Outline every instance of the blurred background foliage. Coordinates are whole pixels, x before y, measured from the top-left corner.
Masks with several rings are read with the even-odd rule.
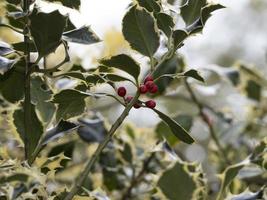
[[[86,193],[94,199],[104,200],[109,199],[169,199],[173,200],[202,199],[215,199],[219,192],[224,199],[238,200],[267,198],[263,191],[267,182],[267,157],[266,153],[267,113],[267,43],[266,36],[267,2],[263,0],[245,0],[231,1],[223,0],[219,2],[228,8],[219,11],[208,21],[202,35],[198,34],[185,42],[178,55],[165,63],[166,70],[179,72],[185,69],[197,68],[205,79],[205,84],[189,79],[191,87],[207,118],[206,122],[199,114],[199,108],[186,87],[183,80],[174,80],[164,79],[159,84],[161,95],[155,97],[160,107],[187,129],[197,141],[192,145],[182,144],[171,134],[165,124],[161,122],[153,112],[147,109],[133,110],[103,154],[83,187],[83,191],[75,199],[83,199],[82,194]],[[21,142],[10,122],[11,107],[0,98],[1,123],[0,128],[0,199],[37,199],[59,199],[80,172],[84,163],[105,135],[107,130],[123,109],[117,102],[110,99],[91,99],[86,102],[90,110],[83,117],[85,126],[74,133],[50,143],[32,167],[20,162],[23,158]],[[95,18],[92,25],[104,41],[99,45],[82,48],[78,45],[70,45],[70,53],[73,62],[65,65],[66,71],[74,65],[86,69],[94,68],[98,59],[103,57],[131,51],[121,32],[119,24],[121,20],[112,21],[104,16],[105,20]],[[10,43],[18,42],[20,37],[8,29],[0,28],[0,40]],[[58,88],[72,88],[77,86],[77,82],[69,78],[52,81],[54,91]],[[89,4],[94,7],[93,2],[84,0],[81,5],[81,17],[76,12],[70,15],[79,26],[79,17],[86,23],[86,9]],[[227,156],[227,161],[221,154],[211,137],[210,123],[218,137]],[[57,60],[64,56],[64,49],[58,49],[56,53],[47,58],[47,66],[52,65]],[[144,76],[147,69],[147,60],[139,55],[134,55],[143,65],[142,72]],[[4,1],[0,1],[0,21],[6,21]],[[111,91],[108,85],[91,88],[96,91]],[[92,120],[100,120],[96,126],[92,127]],[[178,27],[183,25],[183,21],[177,19]],[[130,89],[135,90],[132,86],[125,83]],[[181,2],[173,1],[174,6]],[[107,7],[102,0],[102,7]],[[109,6],[110,12],[115,13]],[[119,12],[124,13],[126,8]],[[40,1],[40,5],[46,4]],[[125,6],[130,2],[124,2]],[[59,6],[63,12],[67,12]]]

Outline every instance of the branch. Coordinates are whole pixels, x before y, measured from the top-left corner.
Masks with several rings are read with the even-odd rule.
[[[198,106],[199,112],[200,115],[202,119],[207,125],[209,129],[211,136],[211,137],[215,143],[217,147],[218,148],[220,153],[224,159],[227,164],[231,164],[230,160],[228,159],[227,154],[225,150],[221,144],[217,136],[213,126],[212,125],[208,117],[204,111],[204,105],[198,101],[198,100],[195,94],[189,84],[186,78],[185,80],[185,84],[186,88],[188,91],[194,103]]]
[[[131,102],[126,106],[124,110],[120,116],[115,122],[112,126],[107,135],[102,143],[100,143],[96,150],[89,161],[87,163],[84,170],[82,172],[75,182],[75,183],[71,190],[68,194],[64,199],[65,200],[72,200],[74,196],[79,190],[82,186],[86,178],[90,172],[93,166],[97,160],[99,156],[104,149],[112,138],[116,131],[120,126],[126,117],[128,116],[129,112],[138,99],[140,95],[138,91],[135,96]]]
[[[14,27],[7,24],[0,24],[0,27],[5,27],[10,29],[18,33],[23,34],[24,34],[24,32],[18,29],[17,29]]]
[[[148,170],[149,165],[151,161],[152,161],[155,156],[155,152],[154,152],[144,161],[143,166],[141,170],[137,176],[133,178],[130,184],[130,185],[126,191],[122,196],[121,200],[126,200],[130,199],[132,195],[131,193],[133,188],[137,186],[140,182],[145,174]]]

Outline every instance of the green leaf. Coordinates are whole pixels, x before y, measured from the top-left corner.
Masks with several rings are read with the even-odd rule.
[[[26,133],[25,132],[24,116],[24,112],[23,108],[16,110],[13,114],[13,122],[16,128],[16,129],[25,145],[27,145],[26,142],[26,134],[27,134],[27,136],[28,142],[27,140],[28,146],[28,155],[31,155],[34,151],[39,142],[40,139],[43,133],[43,126],[41,122],[39,120],[36,114],[35,110],[34,105],[31,104],[31,120],[26,122],[29,123],[30,130],[29,133]]]
[[[9,54],[13,52],[14,52],[14,51],[9,44],[4,42],[0,41],[0,56],[8,55]],[[0,67],[1,65],[1,60],[0,62]]]
[[[83,44],[87,45],[92,44],[99,42],[100,42],[100,40],[97,35],[93,32],[89,26],[84,26],[78,29],[68,31],[63,33],[63,37],[62,38],[67,41],[70,42],[76,43]]]
[[[0,179],[0,184],[3,184],[16,181],[17,182],[24,182],[24,183],[28,181],[29,176],[27,174],[19,173],[15,173],[17,174],[13,174],[9,176],[4,177],[2,175]]]
[[[45,136],[42,140],[42,145],[45,145],[52,141],[53,141],[66,135],[78,129],[79,125],[72,123],[67,121],[61,120],[58,125],[51,129],[47,132],[46,132]]]
[[[230,184],[237,175],[238,173],[238,172],[248,163],[243,161],[243,162],[233,165],[227,167],[226,169],[223,173],[221,177],[222,181],[220,188],[220,190],[216,199],[220,200],[221,199],[222,199],[225,194],[225,191]]]
[[[37,114],[39,115],[42,121],[46,124],[47,124],[52,120],[54,113],[56,109],[55,105],[49,101],[51,98],[53,93],[42,79],[41,77],[36,76],[31,79],[31,97],[32,102],[35,106]]]
[[[63,6],[69,7],[70,8],[79,9],[81,4],[80,0],[47,0],[50,2],[61,2]]]
[[[161,112],[155,109],[153,109],[158,115],[169,127],[174,135],[180,140],[188,144],[192,144],[194,141],[194,140],[184,128],[178,123],[172,119],[168,116]]]
[[[17,51],[20,51],[25,53],[25,43],[23,42],[17,42],[19,43],[14,43],[12,44],[13,48]],[[27,43],[29,43],[29,49],[27,49],[31,52],[35,52],[33,53],[37,52],[37,50],[33,41],[31,40]]]
[[[185,168],[185,166],[181,163],[177,162],[173,167],[165,171],[160,178],[158,182],[158,185],[161,190],[166,197],[171,200],[192,200],[193,194],[197,186],[196,183],[193,178],[190,174]]]
[[[158,2],[156,1],[158,0],[137,0],[138,4],[142,7],[146,9],[147,11],[152,12],[160,12],[161,8]]]
[[[0,56],[0,74],[2,74],[2,75],[8,71],[13,65],[15,62],[15,60],[11,60],[7,58]]]
[[[129,143],[125,142],[124,145],[123,150],[120,150],[120,152],[124,160],[129,163],[132,163],[133,158],[132,149]]]
[[[86,81],[85,75],[81,72],[78,72],[73,71],[65,73],[61,74],[55,76],[58,77],[67,77],[81,80],[82,81]]]
[[[84,93],[77,91],[78,90],[66,89],[68,90],[64,90],[54,96],[53,100],[53,103],[57,103],[58,105],[58,107],[56,115],[56,120],[59,121],[62,119],[67,120],[67,119],[81,115],[84,111],[85,107],[85,98],[89,96],[88,95]]]
[[[190,25],[195,22],[195,21],[201,17],[201,10],[206,4],[206,0],[183,0],[183,3],[186,3],[186,1],[188,1],[187,4],[185,6],[181,7],[181,15],[187,26]]]
[[[24,61],[20,61],[15,64],[14,64],[13,68],[8,71],[3,75],[0,74],[0,94],[8,101],[12,103],[15,103],[23,98],[24,94],[24,67],[25,63]],[[20,68],[21,70],[21,71],[19,70]]]
[[[61,44],[61,40],[63,32],[66,26],[66,23],[67,17],[60,14],[58,10],[48,13],[40,12],[35,8],[32,13],[29,17],[30,21],[30,25],[29,28],[40,57],[46,56],[50,53],[55,51],[57,47]]]
[[[165,13],[159,12],[161,13],[158,13],[154,15],[157,21],[158,28],[162,30],[166,35],[168,38],[171,35],[172,29],[174,26],[175,25],[172,17],[169,15]]]
[[[131,80],[122,76],[114,74],[107,74],[103,77],[109,81],[113,82],[117,82],[128,81],[133,82]]]
[[[106,66],[109,67],[113,67],[124,71],[129,74],[135,78],[135,80],[138,80],[138,77],[140,73],[140,69],[139,65],[134,59],[129,56],[124,54],[120,54],[107,59],[102,59],[100,62],[101,64]]]
[[[123,19],[122,28],[123,26],[122,31],[125,38],[129,43],[132,48],[142,54],[149,57],[153,57],[154,54],[157,50],[159,46],[160,42],[159,34],[156,28],[155,21],[151,14],[144,9],[136,6],[133,6],[126,14]]]
[[[203,77],[201,76],[197,70],[192,69],[188,71],[187,71],[183,74],[184,76],[193,78],[199,81],[204,83],[205,81]]]
[[[176,50],[181,47],[183,42],[189,35],[186,31],[182,30],[175,30],[172,35],[173,43],[175,51]]]
[[[262,89],[261,85],[256,82],[257,81],[252,80],[248,80],[246,84],[246,86],[245,90],[247,94],[248,98],[252,99],[259,102],[261,99],[262,93]]]
[[[221,9],[226,8],[222,5],[218,4],[210,4],[208,5],[203,8],[202,7],[201,14],[201,19],[203,26],[204,26],[206,22],[209,18],[210,16],[211,18],[211,13],[219,9]]]
[[[157,131],[158,136],[162,137],[162,136],[167,140],[169,145],[173,146],[174,145],[179,141],[176,136],[172,133],[171,129],[169,128],[167,124],[162,121],[157,125],[156,129],[156,133]],[[173,119],[187,131],[190,131],[190,129],[193,123],[193,120],[191,116],[187,115],[179,115]]]
[[[153,76],[155,79],[163,75],[170,74],[176,74],[176,73],[181,71],[183,67],[183,58],[179,57],[175,54],[172,58],[169,59],[164,62],[154,71]],[[173,77],[169,77],[165,76],[166,77],[162,77],[156,81],[157,87],[158,85],[158,93],[159,95],[163,93],[171,83],[173,81]]]

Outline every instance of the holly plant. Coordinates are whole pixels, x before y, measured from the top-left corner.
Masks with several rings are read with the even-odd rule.
[[[207,199],[209,195],[205,173],[199,164],[182,161],[172,148],[176,144],[189,146],[196,141],[190,133],[190,124],[193,120],[187,115],[179,118],[171,116],[158,102],[174,84],[183,84],[200,117],[207,126],[223,166],[227,166],[217,197],[218,200],[226,197],[226,190],[241,168],[253,162],[263,167],[263,153],[266,149],[266,141],[262,141],[249,158],[239,164],[233,165],[227,151],[217,135],[211,117],[189,83],[193,82],[204,83],[204,79],[197,70],[188,68],[184,59],[179,50],[187,39],[201,33],[207,21],[216,10],[224,8],[224,6],[203,0],[192,0],[182,1],[177,4],[171,1],[151,0],[137,0],[131,2],[122,21],[122,33],[132,51],[97,59],[97,67],[84,68],[82,64],[70,59],[69,49],[74,42],[82,48],[88,45],[99,45],[102,41],[88,25],[76,27],[68,16],[58,11],[45,12],[37,1],[27,0],[8,0],[0,1],[6,15],[0,18],[0,29],[9,29],[21,40],[14,43],[0,42],[0,96],[1,111],[8,128],[19,136],[15,140],[20,151],[18,160],[7,159],[2,148],[0,158],[0,197],[4,199],[110,199],[169,199],[174,200]],[[156,114],[160,120],[153,138],[157,138],[149,147],[141,147],[137,131],[125,121],[130,111],[134,109],[138,112],[145,109]],[[121,105],[122,111],[110,127],[101,114],[101,109],[94,105],[103,99],[113,99],[116,105]],[[80,1],[58,0],[63,6],[79,10]],[[104,187],[95,187],[94,177],[98,175],[102,175]],[[52,66],[48,66],[49,58],[58,54],[62,56],[54,60]],[[99,91],[102,86],[111,88],[108,93]],[[262,187],[254,196],[261,198],[264,188]],[[68,87],[59,84],[67,80],[72,84]],[[86,151],[87,146],[91,151],[82,156],[78,154]],[[156,178],[152,176],[144,178],[148,174],[161,174]],[[56,0],[49,0],[52,7]],[[140,56],[145,62],[140,63]],[[182,25],[178,23],[182,19]]]

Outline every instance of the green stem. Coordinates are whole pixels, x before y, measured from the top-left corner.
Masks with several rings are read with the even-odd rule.
[[[28,23],[28,17],[26,17],[26,24],[24,28],[24,35],[25,55],[25,82],[24,89],[25,97],[23,106],[24,106],[24,129],[25,151],[25,158],[27,159],[30,157],[29,152],[29,144],[30,146],[29,139],[29,135],[31,135],[30,131],[31,129],[30,125],[31,119],[31,102],[30,83],[31,85],[30,78],[30,59],[29,42],[28,44],[29,39],[28,32],[29,34]],[[28,0],[23,0],[23,11],[26,13],[28,13],[29,9],[29,5]]]
[[[140,95],[139,92],[137,92],[133,100],[126,106],[124,110],[120,116],[115,122],[112,126],[107,135],[102,143],[100,143],[96,150],[89,161],[87,163],[84,170],[83,171],[77,179],[71,190],[65,198],[64,200],[72,200],[75,195],[79,190],[82,186],[86,178],[90,172],[93,166],[97,160],[101,153],[107,145],[114,135],[116,131],[128,115],[135,102],[137,101]]]
[[[221,144],[217,136],[213,126],[212,125],[208,119],[208,118],[204,111],[204,107],[202,103],[199,102],[194,92],[191,87],[187,81],[187,79],[185,79],[185,85],[194,103],[198,106],[199,112],[200,115],[202,119],[207,125],[209,129],[209,131],[211,135],[212,140],[214,141],[216,145],[219,150],[220,153],[224,159],[227,164],[231,164],[230,160],[228,158],[227,154],[225,150]]]
[[[24,34],[24,32],[19,30],[14,27],[7,24],[0,24],[0,27],[5,27],[10,29],[18,33],[23,34]]]

